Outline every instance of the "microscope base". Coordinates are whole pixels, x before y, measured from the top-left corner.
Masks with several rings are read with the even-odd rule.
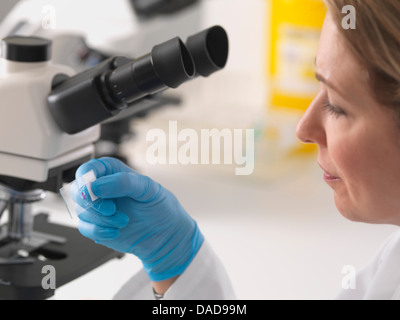
[[[123,257],[123,254],[94,243],[93,241],[83,237],[77,229],[55,224],[48,222],[48,218],[47,214],[40,214],[35,216],[34,225],[34,231],[57,236],[66,239],[65,243],[50,242],[30,252],[29,260],[25,263],[20,264],[0,265],[0,299],[9,300],[19,299],[24,300],[42,300],[52,297],[55,293],[55,289],[45,289],[42,285],[42,281],[47,282],[44,278],[49,274],[47,270],[42,268],[45,266],[50,266],[54,267],[56,289],[70,282],[105,263],[111,259]]]

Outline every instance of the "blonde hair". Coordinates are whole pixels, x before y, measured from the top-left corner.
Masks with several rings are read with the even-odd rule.
[[[348,45],[360,62],[365,67],[368,74],[368,81],[376,100],[382,104],[396,108],[400,116],[400,0],[324,0],[340,32],[344,37]],[[342,12],[342,8],[347,5],[351,5],[355,8],[356,14],[356,29],[346,29],[342,28],[342,19],[346,16]]]

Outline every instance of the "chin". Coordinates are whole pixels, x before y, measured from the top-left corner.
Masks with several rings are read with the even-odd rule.
[[[350,213],[347,209],[347,211],[342,210],[338,208],[338,210],[341,214],[342,216],[348,220],[354,222],[358,222],[371,223],[373,223],[366,220],[366,219],[359,216],[350,211]]]
[[[340,197],[335,193],[335,204],[338,211],[340,212],[343,217],[351,221],[356,222],[368,222],[366,218],[365,217],[365,213],[367,212],[361,212],[362,210],[356,207],[348,200],[346,201]]]
[[[351,221],[356,222],[361,222],[371,224],[385,224],[396,225],[400,226],[400,211],[396,211],[387,209],[375,210],[371,210],[372,206],[364,206],[364,209],[348,199],[344,199],[340,197],[335,194],[335,203],[336,207],[343,217]]]

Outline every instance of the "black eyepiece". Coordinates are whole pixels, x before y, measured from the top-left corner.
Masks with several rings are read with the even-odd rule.
[[[155,46],[152,51],[152,57],[154,68],[156,72],[166,85],[172,88],[176,88],[183,83],[195,76],[195,66],[192,58],[184,43],[179,38],[175,38],[171,40],[164,43],[164,44]]]
[[[196,68],[198,74],[205,77],[209,76],[211,74],[224,68],[227,62],[229,50],[229,40],[226,32],[221,26],[214,26],[195,35],[188,38],[187,42],[187,46],[193,58]]]

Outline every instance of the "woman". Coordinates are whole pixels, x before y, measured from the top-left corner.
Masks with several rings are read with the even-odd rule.
[[[324,173],[324,180],[333,190],[337,208],[347,219],[371,223],[400,225],[400,19],[400,0],[346,0],[326,0],[328,11],[323,28],[316,60],[316,76],[321,84],[319,92],[297,126],[296,134],[303,143],[315,143],[319,146],[318,162]],[[197,225],[184,210],[173,195],[151,179],[138,174],[115,159],[106,158],[90,161],[78,170],[77,177],[93,169],[99,179],[92,184],[92,190],[101,200],[94,209],[80,215],[80,232],[99,243],[123,252],[133,253],[143,261],[144,270],[132,279],[121,289],[115,298],[158,298],[162,296],[166,299],[233,299],[234,295],[231,285],[222,265],[202,235]],[[357,289],[340,292],[339,299],[383,299],[400,298],[400,234],[395,234],[383,247],[371,264],[358,274]],[[342,29],[342,8],[346,5],[352,5],[356,11],[356,29]]]

